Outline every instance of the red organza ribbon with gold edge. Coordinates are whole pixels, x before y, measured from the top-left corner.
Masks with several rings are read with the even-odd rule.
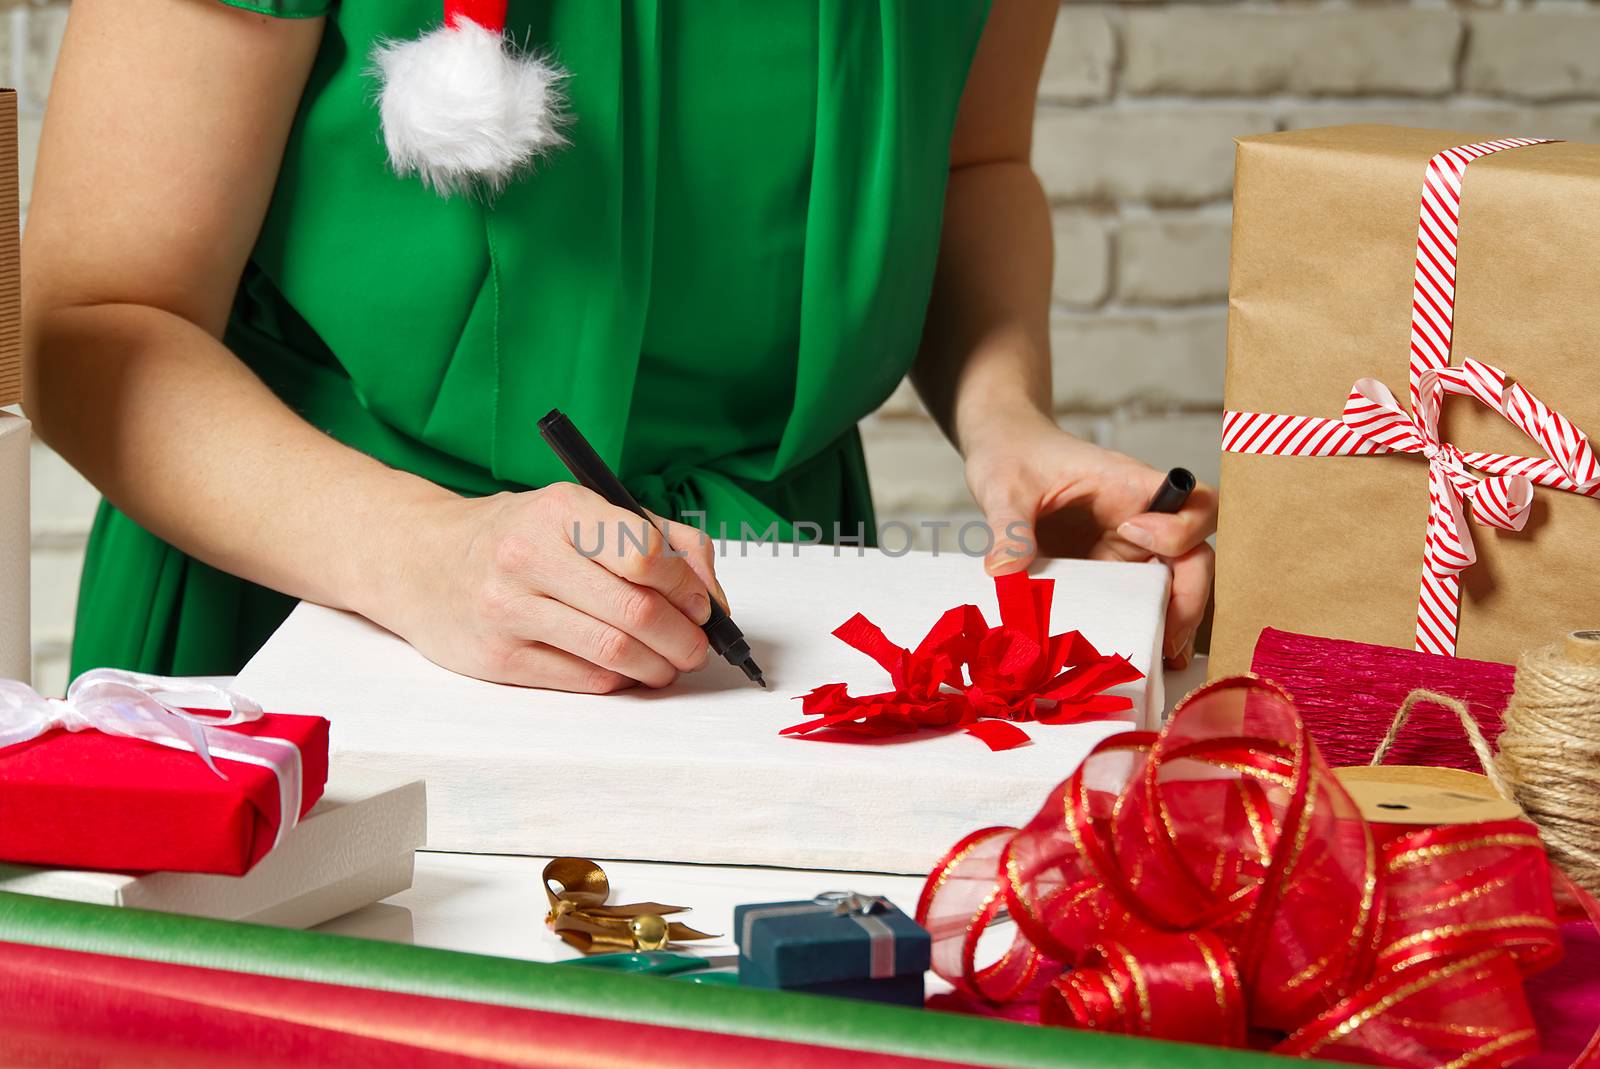
[[[1102,693],[1112,687],[1144,677],[1124,656],[1102,654],[1077,631],[1049,635],[1054,581],[1016,573],[994,579],[1002,624],[991,628],[978,608],[969,604],[948,610],[913,651],[896,645],[865,617],[857,613],[832,633],[888,670],[894,690],[865,696],[850,696],[844,683],[826,684],[801,697],[803,713],[818,718],[782,729],[782,735],[801,735],[829,729],[872,736],[901,734],[926,729],[962,728],[998,751],[1027,743],[1030,738],[1014,722],[1064,723],[1090,716],[1120,713],[1133,707],[1130,698]]]
[[[1125,733],[1103,741],[1024,828],[984,828],[958,843],[928,877],[917,918],[933,935],[933,968],[967,996],[994,1004],[1037,998],[1042,1022],[1216,1045],[1266,1047],[1283,1054],[1421,1069],[1498,1069],[1538,1049],[1521,979],[1560,958],[1551,872],[1534,825],[1521,820],[1416,829],[1368,824],[1319,755],[1286,692],[1265,681],[1245,678],[1217,682],[1184,700],[1161,733]],[[1004,914],[1017,924],[1013,943],[996,961],[978,966],[978,940]]]

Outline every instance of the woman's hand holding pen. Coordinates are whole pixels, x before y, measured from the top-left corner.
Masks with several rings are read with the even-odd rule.
[[[558,483],[533,491],[473,499],[433,499],[418,507],[400,557],[405,572],[390,584],[395,600],[368,615],[398,633],[437,664],[461,673],[495,682],[603,694],[640,683],[659,688],[707,663],[708,645],[700,626],[709,616],[708,587],[726,604],[714,577],[712,543],[694,528],[663,521],[667,539],[648,524],[576,484]]]
[[[1172,667],[1184,667],[1192,657],[1194,637],[1210,596],[1215,555],[1205,540],[1216,528],[1217,500],[1214,488],[1199,484],[1179,511],[1168,515],[1144,511],[1166,474],[1126,456],[1088,443],[1059,429],[1049,418],[1031,411],[1026,417],[1010,419],[981,434],[969,435],[965,443],[967,483],[995,534],[995,544],[984,565],[993,575],[1025,568],[1036,554],[1133,561],[1161,558],[1172,567],[1172,588],[1166,621],[1165,656]]]

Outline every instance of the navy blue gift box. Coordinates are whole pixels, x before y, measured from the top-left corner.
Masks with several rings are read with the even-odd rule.
[[[930,961],[930,939],[926,930],[882,898],[835,892],[810,901],[739,905],[734,916],[741,985],[840,996],[921,1007],[924,999],[924,976]]]

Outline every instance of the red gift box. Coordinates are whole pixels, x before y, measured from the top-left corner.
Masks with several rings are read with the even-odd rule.
[[[74,725],[75,731],[52,727],[35,738],[0,747],[0,860],[35,865],[130,872],[175,871],[243,875],[277,843],[287,799],[293,799],[290,827],[321,799],[328,771],[328,721],[320,717],[259,713],[248,701],[222,691],[236,711],[232,717],[171,705],[153,697],[157,686],[138,696],[120,674],[114,703],[102,700],[98,723],[87,723],[67,702],[39,699],[29,692],[18,702],[19,684],[0,694],[0,708],[9,718],[33,716],[48,708],[49,723]],[[202,737],[211,763],[194,748],[191,740]],[[40,726],[36,719],[20,732]]]

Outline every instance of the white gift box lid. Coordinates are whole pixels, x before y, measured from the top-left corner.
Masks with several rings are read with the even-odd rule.
[[[91,903],[301,928],[318,924],[411,887],[414,856],[426,833],[425,791],[420,780],[338,764],[318,804],[282,841],[243,876],[161,872],[138,875],[0,864],[0,890]]]
[[[1104,721],[1058,726],[1026,725],[1032,744],[997,754],[963,733],[844,743],[780,737],[778,729],[805,719],[795,697],[822,683],[846,681],[854,694],[888,690],[886,673],[830,634],[854,611],[861,611],[898,644],[913,647],[946,609],[970,601],[998,624],[993,582],[970,556],[912,553],[894,558],[875,551],[769,545],[721,556],[717,571],[772,690],[761,691],[720,660],[664,689],[591,696],[501,686],[459,676],[432,664],[397,637],[353,615],[303,603],[240,674],[238,688],[270,708],[330,717],[335,758],[427,780],[430,802],[429,850],[557,855],[885,872],[923,873],[963,835],[983,825],[1024,822],[1099,740],[1129,728],[1154,725],[1162,709],[1159,656],[1168,577],[1164,565],[1052,560],[1034,573],[1056,579],[1051,632],[1079,630],[1103,652],[1121,653],[1154,679],[1116,688],[1134,700],[1138,722]]]

